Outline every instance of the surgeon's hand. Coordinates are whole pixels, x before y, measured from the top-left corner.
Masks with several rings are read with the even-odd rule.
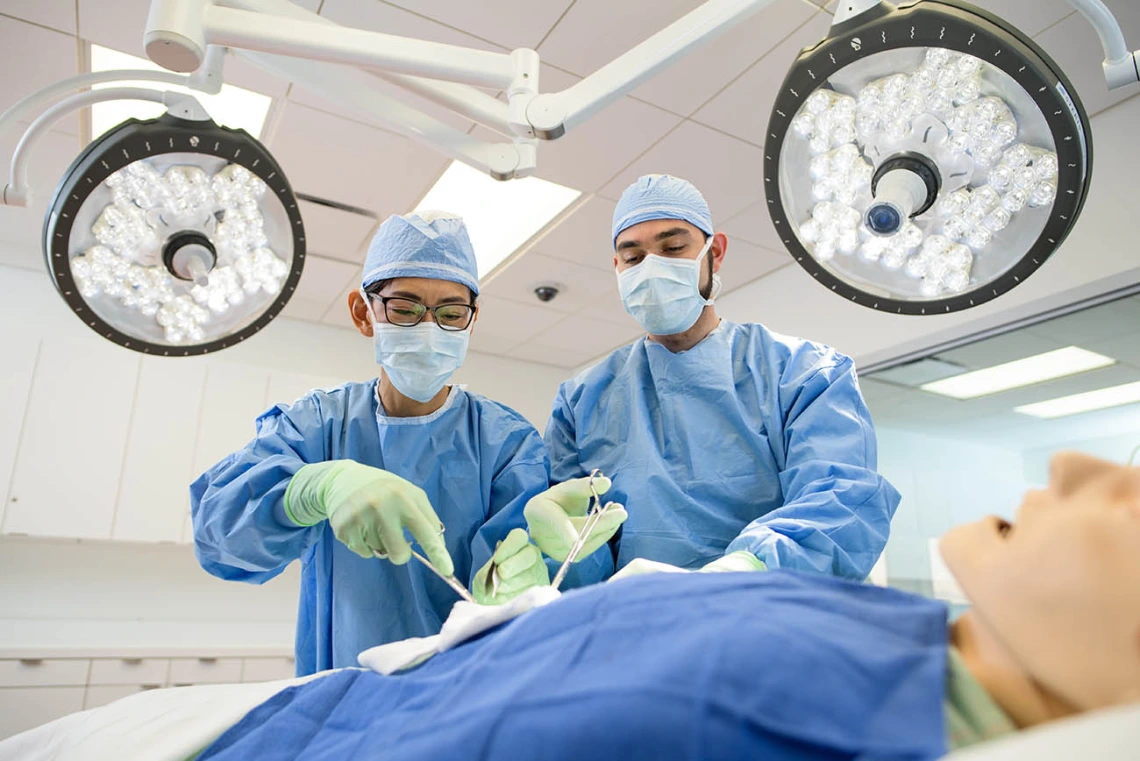
[[[549,572],[538,548],[530,542],[525,530],[517,528],[511,531],[504,540],[499,543],[491,559],[477,572],[472,585],[472,592],[476,602],[482,605],[497,605],[505,603],[532,587],[550,585]]]
[[[369,559],[376,553],[384,555],[395,564],[401,565],[411,560],[411,549],[403,530],[408,529],[436,568],[445,575],[454,574],[454,566],[442,537],[442,524],[422,489],[395,474],[350,460],[335,460],[305,465],[291,479],[285,495],[285,512],[296,525],[309,526],[327,518],[335,536],[356,554]]]
[[[711,562],[701,568],[700,572],[742,572],[767,570],[767,566],[753,554],[746,551],[736,551]]]
[[[530,499],[524,510],[531,538],[542,552],[559,562],[565,560],[588,518],[587,514],[591,500],[590,477],[582,477],[558,484]],[[615,504],[597,521],[576,560],[584,559],[610,540],[628,516],[623,506]],[[600,495],[609,490],[611,483],[607,477],[595,477],[594,490]]]

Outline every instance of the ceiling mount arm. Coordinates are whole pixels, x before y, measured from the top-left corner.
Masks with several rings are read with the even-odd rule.
[[[1102,64],[1108,89],[1112,90],[1140,81],[1140,66],[1137,59],[1137,52],[1129,49],[1119,24],[1111,11],[1099,0],[1069,0],[1070,4],[1092,25],[1098,35],[1106,57]]]
[[[573,127],[585,121],[700,45],[708,42],[770,4],[774,0],[708,0],[703,4],[574,85],[558,93],[538,95],[530,101],[525,114],[537,137],[545,139],[556,139]]]

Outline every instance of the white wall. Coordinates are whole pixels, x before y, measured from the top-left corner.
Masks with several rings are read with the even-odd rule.
[[[878,427],[879,470],[900,492],[903,498],[893,520],[886,552],[888,572],[892,584],[896,579],[930,581],[931,575],[930,540],[938,538],[951,527],[992,514],[1012,517],[1026,487],[1021,452],[982,446],[969,442],[934,437],[887,427]]]
[[[311,387],[371,378],[377,374],[370,342],[354,331],[281,318],[243,345],[204,358],[172,359],[142,357],[95,335],[68,310],[43,273],[0,265],[0,501],[0,529],[6,534],[51,535],[57,539],[0,538],[0,644],[10,647],[52,643],[91,646],[113,642],[179,643],[185,637],[218,645],[291,643],[298,576],[295,568],[263,588],[215,580],[199,568],[189,545],[187,486],[195,475],[254,435],[254,417],[272,403],[291,401]],[[542,428],[564,370],[472,353],[456,380],[519,411]]]
[[[890,315],[849,303],[814,281],[798,264],[790,263],[779,271],[718,300],[718,312],[729,320],[762,322],[776,331],[828,343],[855,358],[861,364],[880,361],[1071,302],[1078,298],[1140,282],[1140,266],[1135,235],[1136,179],[1140,167],[1135,126],[1140,120],[1140,98],[1133,98],[1099,115],[1092,122],[1094,137],[1094,169],[1090,194],[1079,221],[1061,248],[1025,283],[988,304],[950,315],[921,317]]]

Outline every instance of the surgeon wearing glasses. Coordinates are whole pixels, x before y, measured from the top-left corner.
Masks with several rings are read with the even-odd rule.
[[[497,605],[533,586],[550,583],[547,562],[525,534],[523,507],[532,496],[572,507],[575,501],[561,492],[583,488],[585,484],[564,484],[549,493],[549,463],[541,437],[531,424],[512,409],[449,382],[463,362],[478,314],[479,285],[475,255],[462,220],[446,213],[389,217],[380,227],[369,248],[360,289],[349,296],[348,305],[355,328],[373,342],[379,378],[311,392],[291,405],[277,405],[256,419],[256,438],[200,476],[190,488],[196,553],[205,570],[223,579],[262,583],[278,575],[295,559],[303,564],[296,642],[297,674],[357,665],[357,653],[381,643],[437,633],[457,598],[453,590],[419,563],[412,563],[407,531],[436,570],[471,585],[477,602]],[[600,557],[586,559],[575,573],[591,579],[602,573]]]

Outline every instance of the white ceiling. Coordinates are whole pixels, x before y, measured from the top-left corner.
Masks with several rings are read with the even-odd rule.
[[[1116,359],[1116,365],[1051,381],[970,400],[956,400],[884,380],[876,372],[861,377],[860,384],[876,424],[1013,449],[1044,448],[1082,439],[1129,433],[1135,435],[1140,446],[1140,404],[1050,420],[1040,420],[1013,412],[1014,407],[1140,380],[1140,296],[1134,296],[1047,321],[934,355],[938,359],[976,370],[1069,346],[1077,346]]]
[[[788,263],[763,207],[760,183],[763,135],[774,92],[798,49],[823,37],[831,18],[823,0],[778,0],[667,70],[562,139],[539,147],[539,176],[583,190],[583,204],[486,285],[473,350],[566,367],[575,367],[637,336],[638,328],[620,307],[611,268],[609,221],[615,199],[629,182],[646,172],[671,172],[690,179],[705,192],[717,222],[730,236],[729,255],[722,273],[726,292],[770,275]],[[377,218],[410,211],[449,163],[442,155],[369,122],[368,118],[232,58],[227,61],[226,80],[276,98],[264,138],[297,191],[370,211],[367,217],[309,204],[302,207],[312,256],[287,314],[296,318],[349,328],[346,303]],[[531,46],[542,55],[542,90],[561,90],[699,4],[696,0],[298,0],[337,23],[495,51]],[[0,11],[0,110],[42,86],[82,71],[85,41],[139,55],[148,0],[3,0]],[[1070,75],[1091,115],[1140,90],[1137,86],[1109,95],[1100,76],[1100,50],[1094,33],[1064,0],[981,0],[980,4],[1032,34]],[[76,118],[63,122],[37,150],[30,169],[39,200],[29,209],[0,208],[0,243],[0,262],[39,269],[39,231],[50,192],[79,149],[80,122]],[[1133,45],[1140,45],[1140,4],[1134,0],[1107,0]],[[471,123],[393,88],[389,91],[465,130]],[[564,286],[561,296],[544,305],[533,296],[535,284],[554,281]],[[10,155],[18,136],[0,134],[0,155]]]

